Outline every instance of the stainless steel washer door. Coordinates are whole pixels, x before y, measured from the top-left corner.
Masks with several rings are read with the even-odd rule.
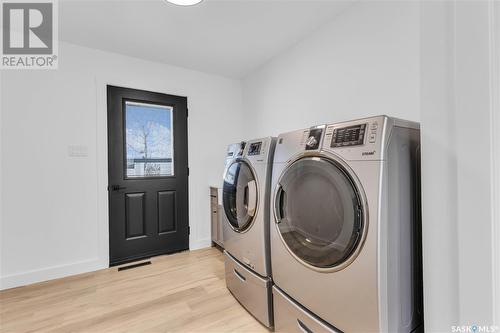
[[[349,264],[353,259],[362,242],[362,238],[364,223],[362,197],[353,179],[343,165],[334,159],[321,156],[314,157],[303,157],[296,160],[284,171],[279,180],[275,196],[275,222],[281,238],[289,252],[300,262],[313,269],[324,271],[340,270]]]
[[[249,165],[245,160],[240,159],[233,162],[227,169],[224,177],[223,192],[223,207],[229,223],[232,229],[237,232],[244,232],[250,227],[256,213],[258,196],[256,177],[253,171]]]

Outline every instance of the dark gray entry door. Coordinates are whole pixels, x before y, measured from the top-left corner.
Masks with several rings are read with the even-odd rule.
[[[108,166],[110,266],[152,256],[186,250],[189,246],[188,199],[188,154],[187,131],[187,98],[146,91],[111,86],[107,86],[108,115]]]

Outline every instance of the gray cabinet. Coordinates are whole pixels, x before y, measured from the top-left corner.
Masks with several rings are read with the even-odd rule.
[[[213,242],[221,247],[224,247],[223,242],[223,219],[224,215],[223,208],[221,202],[221,190],[215,187],[210,187],[210,203],[211,225],[211,238]]]

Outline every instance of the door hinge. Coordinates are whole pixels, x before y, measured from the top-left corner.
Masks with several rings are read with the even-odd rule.
[[[188,226],[188,235],[190,235],[190,226]]]
[[[190,116],[189,115],[189,110],[190,109],[186,108],[186,117]]]
[[[187,174],[189,177],[190,173],[190,169],[188,166],[187,170]]]

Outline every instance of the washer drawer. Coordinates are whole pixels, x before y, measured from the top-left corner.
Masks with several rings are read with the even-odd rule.
[[[227,287],[238,301],[257,319],[267,327],[273,327],[272,312],[272,303],[271,282],[269,278],[265,279],[261,277],[237,261],[226,251],[224,251],[225,257],[225,277]]]
[[[312,314],[297,303],[285,294],[274,285],[272,289],[274,306],[274,316],[275,332],[285,332],[290,333],[294,332],[301,333],[341,333],[341,331],[337,330]]]

